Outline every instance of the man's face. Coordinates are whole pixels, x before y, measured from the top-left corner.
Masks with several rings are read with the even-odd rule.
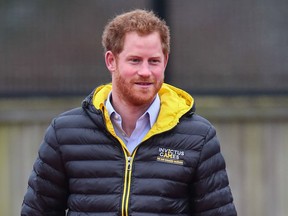
[[[115,95],[122,102],[135,106],[146,105],[150,104],[161,87],[164,80],[164,72],[167,64],[168,56],[164,56],[159,33],[155,32],[148,35],[142,36],[139,35],[135,32],[131,32],[126,34],[126,35],[122,52],[116,57],[111,53],[114,59],[115,58],[113,62],[115,67],[110,70],[112,74],[112,94],[114,99]],[[107,61],[107,53],[106,55],[106,63]]]

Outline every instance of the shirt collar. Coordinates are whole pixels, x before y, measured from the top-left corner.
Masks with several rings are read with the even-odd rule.
[[[150,127],[152,127],[156,121],[160,110],[160,98],[158,94],[157,94],[155,98],[149,107],[146,111],[140,118],[144,117],[144,116],[148,115],[149,119]],[[108,98],[105,102],[105,105],[109,114],[109,115],[111,119],[111,115],[116,115],[120,116],[115,110],[113,106],[112,105],[111,100],[112,92],[110,92],[108,96]]]

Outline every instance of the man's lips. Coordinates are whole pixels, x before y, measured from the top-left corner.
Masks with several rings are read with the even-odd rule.
[[[146,86],[152,85],[154,82],[150,80],[138,80],[136,81],[133,82],[137,85]]]
[[[137,82],[134,84],[145,86],[152,85],[152,82]]]

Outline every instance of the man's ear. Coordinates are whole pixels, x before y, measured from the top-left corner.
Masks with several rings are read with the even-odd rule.
[[[169,54],[165,54],[167,55],[163,58],[165,58],[164,61],[164,66],[166,69],[166,67],[168,63],[169,58]]]
[[[116,69],[116,57],[111,51],[107,51],[105,54],[105,60],[106,66],[110,72],[114,72]]]

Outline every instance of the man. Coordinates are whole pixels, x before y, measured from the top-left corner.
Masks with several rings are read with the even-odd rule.
[[[74,216],[88,215],[103,216],[157,216],[177,216],[233,216],[237,215],[230,190],[224,162],[214,128],[208,121],[196,114],[193,98],[185,91],[164,83],[164,73],[170,50],[170,41],[169,30],[165,23],[152,13],[144,10],[135,10],[115,17],[105,28],[102,41],[105,51],[105,60],[112,77],[112,83],[98,87],[92,94],[85,99],[81,107],[62,114],[54,119],[47,131],[29,180],[29,186],[23,202],[21,215],[38,216],[46,215],[53,216],[67,215]]]

